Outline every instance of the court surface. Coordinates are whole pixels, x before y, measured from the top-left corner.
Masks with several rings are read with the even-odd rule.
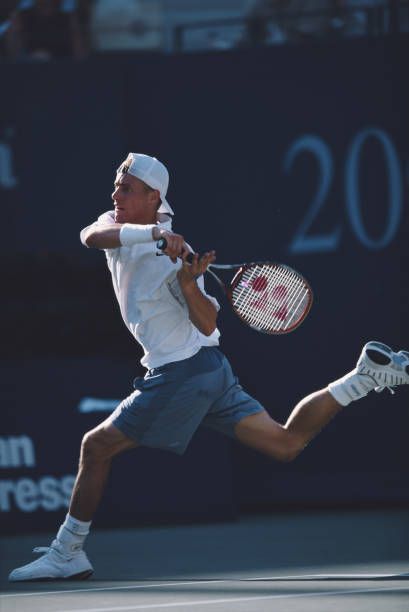
[[[95,530],[88,539],[86,548],[95,569],[94,578],[84,582],[7,583],[6,579],[9,570],[32,559],[30,553],[34,546],[47,545],[55,533],[32,536],[3,537],[0,542],[0,612],[108,612],[140,610],[211,612],[261,612],[274,610],[295,612],[409,612],[409,511],[400,509],[355,512],[285,513],[243,517],[235,523],[187,526],[106,530]]]

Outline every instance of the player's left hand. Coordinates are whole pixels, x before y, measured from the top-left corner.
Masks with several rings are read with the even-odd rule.
[[[216,259],[216,255],[214,250],[207,252],[200,256],[198,253],[193,254],[193,259],[191,263],[186,260],[188,253],[184,253],[182,259],[183,263],[177,274],[180,283],[190,283],[196,280],[200,276],[205,273],[209,265],[213,263]]]

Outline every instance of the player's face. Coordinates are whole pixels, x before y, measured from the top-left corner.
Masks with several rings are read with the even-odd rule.
[[[115,183],[115,189],[111,196],[114,202],[115,208],[115,222],[120,223],[127,223],[146,224],[155,223],[158,198],[158,192],[154,190],[148,190],[145,185],[140,179],[128,174],[117,175]]]

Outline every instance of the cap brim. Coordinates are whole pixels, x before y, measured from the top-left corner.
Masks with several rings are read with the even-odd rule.
[[[169,204],[165,198],[162,198],[161,200],[161,204],[158,210],[158,212],[163,213],[168,213],[166,214],[174,215],[174,212]]]

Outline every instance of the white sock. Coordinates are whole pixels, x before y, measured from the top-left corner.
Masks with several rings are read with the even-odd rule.
[[[69,514],[67,514],[64,522],[60,527],[56,537],[62,546],[65,552],[73,552],[81,550],[86,537],[90,531],[91,521],[87,522],[81,521],[73,517]]]
[[[343,377],[333,382],[328,385],[328,390],[337,402],[343,406],[346,406],[353,401],[360,399],[368,394],[372,390],[375,388],[376,384],[368,377],[358,373],[356,369],[355,369]]]

